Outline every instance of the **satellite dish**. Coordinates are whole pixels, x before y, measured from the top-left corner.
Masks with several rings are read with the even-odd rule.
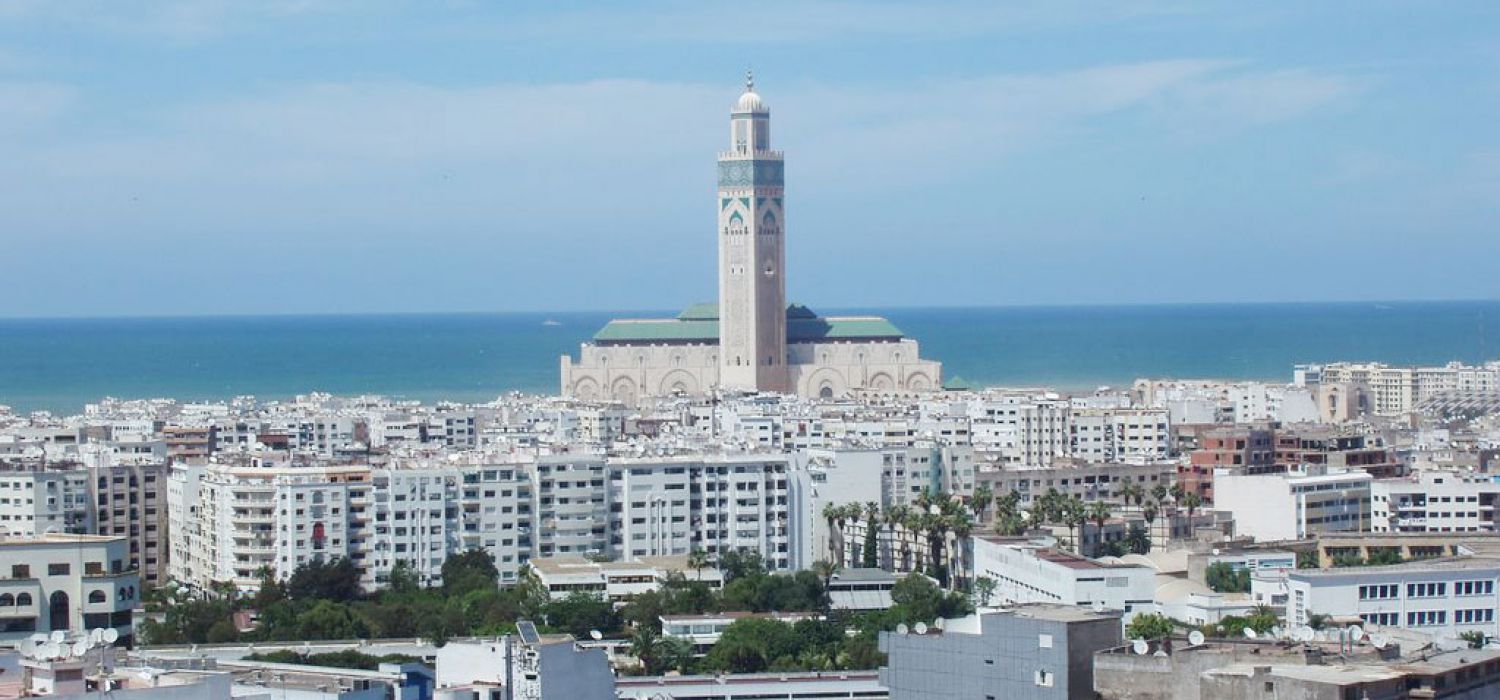
[[[603,636],[602,631],[595,629],[590,630],[589,634],[592,639],[596,641],[602,640]]]
[[[1189,633],[1188,640],[1191,645],[1202,645],[1206,639],[1202,631],[1194,630]]]
[[[934,622],[933,626],[938,630],[945,630],[946,622],[944,618],[937,618]]]
[[[1296,629],[1295,637],[1297,641],[1306,642],[1310,642],[1314,640],[1316,636],[1316,632],[1309,626],[1302,626]]]
[[[105,628],[103,634],[103,641],[111,644],[118,640],[119,635],[117,630],[113,628]]]
[[[20,642],[18,649],[21,654],[26,657],[30,657],[34,656],[37,650],[37,643],[34,639],[27,638]]]
[[[919,635],[925,635],[928,630],[928,626],[923,622],[916,622],[913,628],[914,632]]]
[[[909,627],[904,623],[899,623],[896,627],[896,633],[901,635],[905,635],[909,633]]]
[[[1095,613],[1104,613],[1105,607],[1102,601],[1095,601],[1092,606]]]
[[[59,656],[59,647],[55,644],[49,641],[49,642],[40,646],[38,652],[38,657],[42,659],[53,659]]]
[[[47,642],[50,639],[46,633],[35,633],[30,636],[30,639],[39,645]]]
[[[1167,657],[1168,653],[1162,648],[1158,648],[1153,655],[1155,657]]]
[[[82,657],[89,651],[90,647],[87,641],[81,640],[73,643],[71,650],[74,657]]]
[[[1257,632],[1252,628],[1246,627],[1243,631],[1244,636],[1249,639],[1255,639],[1259,636]]]
[[[1356,625],[1349,628],[1349,634],[1351,639],[1356,642],[1362,640],[1365,636],[1364,630],[1359,626]]]
[[[1149,643],[1143,639],[1137,639],[1132,642],[1132,652],[1138,655],[1145,655],[1149,650]]]
[[[1284,631],[1280,626],[1273,626],[1270,631],[1271,638],[1277,638],[1281,637]]]
[[[58,630],[51,632],[49,639],[50,642],[59,644],[65,641],[67,637],[66,631]]]
[[[92,642],[97,643],[103,642],[104,629],[100,628],[95,628],[90,630],[88,637]]]
[[[1370,641],[1371,645],[1378,649],[1384,649],[1389,644],[1389,640],[1385,635],[1379,634],[1375,634],[1371,636]]]

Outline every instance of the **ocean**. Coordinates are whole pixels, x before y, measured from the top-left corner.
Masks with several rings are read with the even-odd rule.
[[[84,404],[104,397],[209,400],[250,394],[270,400],[318,390],[339,394],[375,393],[420,400],[486,401],[508,391],[556,393],[559,355],[574,351],[610,317],[673,314],[668,312],[527,313],[0,320],[0,403],[21,411],[80,412]],[[1051,386],[1069,391],[1124,385],[1141,376],[1289,381],[1294,363],[1368,359],[1396,364],[1440,364],[1455,360],[1471,362],[1500,358],[1500,343],[1489,345],[1486,328],[1500,325],[1500,301],[1481,302],[1433,302],[958,308],[816,309],[824,314],[869,313],[884,315],[922,344],[923,355],[944,362],[945,377],[961,376],[976,385]]]

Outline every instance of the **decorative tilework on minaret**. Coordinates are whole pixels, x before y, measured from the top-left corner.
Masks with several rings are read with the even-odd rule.
[[[725,388],[787,392],[787,373],[783,155],[771,149],[769,111],[754,89],[753,75],[747,73],[746,88],[731,113],[731,148],[718,156],[719,292],[720,315],[719,384]]]

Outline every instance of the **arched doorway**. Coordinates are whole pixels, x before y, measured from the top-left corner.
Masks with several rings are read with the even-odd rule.
[[[67,593],[60,591],[56,591],[51,594],[49,601],[50,605],[50,619],[49,628],[54,631],[70,629],[69,599]]]

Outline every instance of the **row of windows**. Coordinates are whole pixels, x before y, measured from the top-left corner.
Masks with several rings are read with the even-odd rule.
[[[1494,621],[1495,608],[1484,608],[1482,609],[1470,609],[1456,610],[1454,615],[1456,623],[1461,624],[1488,623]]]
[[[1360,585],[1358,591],[1359,600],[1369,600],[1392,599],[1397,597],[1399,593],[1399,584],[1379,584],[1377,585]]]
[[[1455,582],[1454,587],[1454,593],[1458,596],[1481,595],[1488,595],[1494,593],[1495,582],[1492,580],[1478,580],[1476,581],[1465,581]]]

